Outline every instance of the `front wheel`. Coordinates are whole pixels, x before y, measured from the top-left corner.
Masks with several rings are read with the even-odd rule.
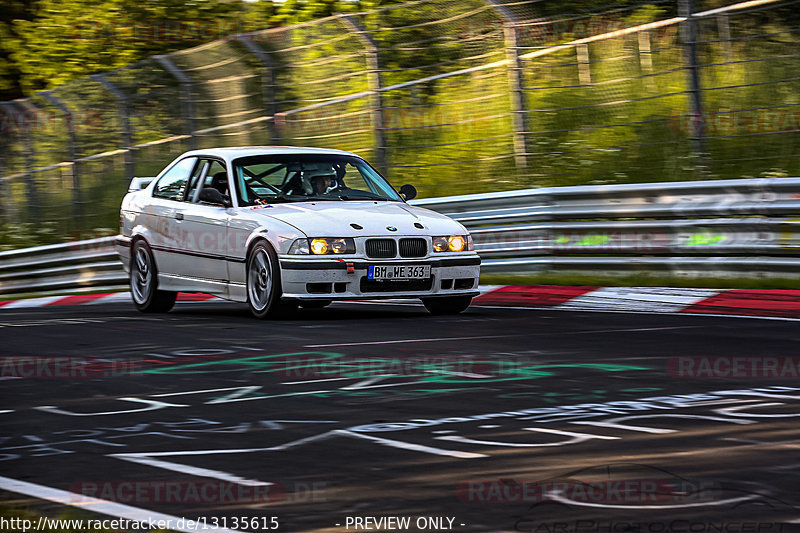
[[[429,312],[434,315],[451,315],[458,314],[466,310],[470,305],[472,298],[471,296],[455,296],[451,297],[440,297],[423,299],[422,302]]]
[[[177,292],[157,290],[158,279],[157,271],[152,251],[146,242],[138,239],[133,245],[132,249],[130,271],[130,283],[132,299],[138,310],[145,313],[161,313],[168,312],[175,304]]]
[[[270,318],[296,310],[298,304],[291,302],[284,302],[280,301],[281,289],[281,281],[279,263],[275,252],[270,244],[265,241],[259,241],[253,248],[247,259],[247,302],[251,312],[256,318]]]

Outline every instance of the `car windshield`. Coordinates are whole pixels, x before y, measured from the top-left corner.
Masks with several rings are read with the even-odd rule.
[[[399,195],[381,175],[362,159],[352,156],[329,154],[271,154],[236,159],[233,164],[236,188],[242,206],[262,203],[307,201],[312,200],[335,201],[377,200],[384,201],[402,201]]]

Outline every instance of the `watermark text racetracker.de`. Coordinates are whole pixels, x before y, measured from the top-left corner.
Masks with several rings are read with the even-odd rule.
[[[666,368],[669,375],[674,378],[682,378],[691,379],[696,378],[761,379],[790,379],[795,380],[800,378],[800,357],[794,356],[677,356],[668,359]]]
[[[276,482],[260,485],[249,485],[217,480],[200,480],[196,481],[176,480],[86,480],[73,483],[70,487],[71,492],[89,497],[126,504],[140,505],[159,504],[198,504],[205,505],[291,503],[318,503],[326,500],[326,490],[332,485],[325,481],[310,481],[283,483]]]
[[[68,356],[58,357],[14,356],[0,357],[0,378],[33,378],[56,379],[60,378],[71,379],[113,377],[126,376],[136,374],[137,361],[122,359],[112,359]]]
[[[614,480],[601,479],[577,480],[573,479],[551,480],[521,480],[503,479],[484,481],[466,481],[459,484],[456,489],[457,497],[462,501],[481,504],[522,503],[537,503],[551,501],[554,495],[571,502],[593,505],[636,505],[652,503],[667,504],[679,504],[698,500],[701,495],[705,496],[714,491],[719,491],[719,483],[708,480],[690,480],[678,478],[651,478],[618,479]]]
[[[0,531],[7,533],[25,533],[37,531],[72,531],[76,532],[83,531],[89,532],[114,530],[135,531],[199,531],[214,530],[219,528],[246,529],[253,531],[277,530],[281,525],[277,516],[257,516],[253,517],[241,516],[225,517],[199,516],[192,519],[183,517],[165,518],[150,518],[139,520],[120,518],[74,519],[52,518],[41,516],[35,519],[16,517],[0,517]]]

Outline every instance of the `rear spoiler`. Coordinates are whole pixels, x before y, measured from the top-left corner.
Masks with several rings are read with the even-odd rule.
[[[128,192],[133,192],[144,189],[156,178],[154,177],[133,177],[129,185]]]

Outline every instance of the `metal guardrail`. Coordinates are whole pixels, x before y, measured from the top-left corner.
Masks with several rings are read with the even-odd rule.
[[[800,178],[757,179],[548,188],[414,200],[411,204],[444,213],[462,222],[470,231],[483,261],[483,272],[511,274],[550,271],[606,274],[640,272],[693,276],[800,277]],[[87,287],[124,287],[128,282],[114,251],[114,237],[0,252],[0,294],[81,289]]]
[[[10,294],[30,292],[68,291],[90,287],[122,287],[127,285],[127,279],[114,248],[114,236],[95,239],[0,252],[0,294]]]

